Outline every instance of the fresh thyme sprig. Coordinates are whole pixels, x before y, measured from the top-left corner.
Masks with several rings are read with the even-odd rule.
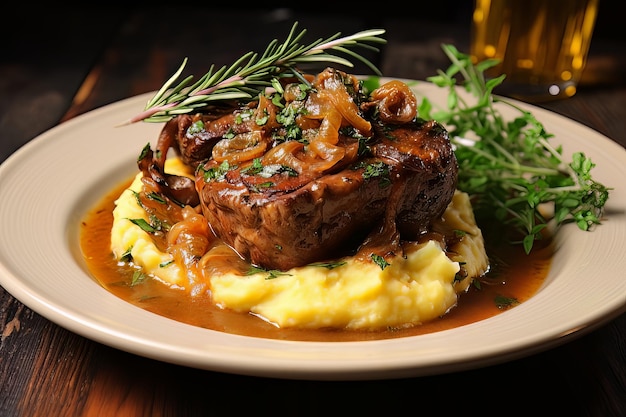
[[[175,86],[173,86],[181,75],[187,62],[186,57],[178,69],[147,104],[143,112],[130,119],[126,124],[142,121],[149,122],[166,122],[176,115],[187,113],[206,106],[211,102],[229,100],[250,100],[269,87],[277,85],[276,80],[281,77],[295,77],[303,79],[295,65],[307,63],[332,63],[352,68],[353,64],[349,59],[333,53],[340,53],[361,61],[377,74],[382,75],[376,66],[363,56],[351,50],[354,46],[379,51],[373,44],[383,44],[387,41],[380,37],[386,31],[382,29],[373,29],[359,32],[349,36],[339,38],[340,32],[326,39],[319,39],[308,45],[298,43],[306,33],[306,29],[296,33],[298,21],[292,27],[287,39],[280,45],[275,38],[259,58],[258,53],[248,52],[229,67],[224,66],[216,70],[212,65],[208,72],[192,85],[193,76],[188,76]]]
[[[453,45],[441,45],[451,62],[449,68],[427,79],[438,86],[448,89],[447,109],[435,110],[428,98],[423,98],[419,111],[421,118],[433,118],[445,125],[450,132],[459,164],[459,175],[458,188],[474,197],[474,208],[478,218],[483,211],[486,218],[509,224],[522,235],[521,242],[526,252],[530,252],[535,241],[542,238],[542,232],[551,220],[557,226],[574,221],[579,228],[586,231],[596,224],[600,224],[610,189],[592,178],[591,171],[595,164],[581,152],[574,153],[570,162],[565,160],[560,146],[554,148],[549,140],[553,137],[532,114],[504,98],[492,94],[494,88],[501,84],[506,75],[487,80],[484,75],[485,70],[497,64],[497,60],[487,60],[473,64],[469,55],[461,53]],[[519,111],[519,116],[510,120],[504,118],[494,105],[497,101]],[[457,90],[458,81],[477,100],[469,104]],[[553,210],[544,210],[551,205]]]

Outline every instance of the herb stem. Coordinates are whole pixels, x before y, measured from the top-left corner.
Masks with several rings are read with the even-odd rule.
[[[296,33],[297,21],[292,27],[285,41],[281,44],[275,39],[270,42],[261,56],[249,51],[228,67],[224,66],[216,70],[213,66],[195,84],[188,86],[194,78],[190,75],[178,84],[174,85],[182,73],[187,61],[186,57],[178,69],[147,104],[143,112],[136,115],[123,124],[132,124],[140,121],[151,122],[167,122],[177,115],[199,110],[212,102],[230,100],[251,101],[266,89],[276,84],[276,80],[283,77],[293,77],[302,78],[300,71],[296,68],[298,64],[308,63],[325,64],[336,64],[353,68],[353,62],[348,58],[353,58],[362,62],[376,74],[382,75],[376,66],[363,56],[351,50],[356,47],[379,51],[373,44],[383,44],[387,42],[381,37],[386,31],[382,29],[372,29],[359,32],[349,36],[340,37],[340,32],[326,39],[319,39],[308,45],[302,45],[298,42],[304,37],[306,29]]]

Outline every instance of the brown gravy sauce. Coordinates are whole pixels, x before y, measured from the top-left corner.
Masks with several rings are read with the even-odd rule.
[[[191,296],[184,292],[175,290],[155,280],[147,280],[139,285],[129,286],[133,271],[129,267],[120,266],[110,250],[110,230],[112,226],[114,202],[124,189],[128,187],[129,181],[110,191],[83,219],[80,232],[80,245],[89,269],[95,280],[114,295],[136,306],[162,316],[196,326],[239,335],[274,339],[327,342],[377,340],[412,336],[456,328],[500,314],[508,310],[496,306],[495,297],[515,298],[521,304],[534,295],[542,284],[549,270],[553,253],[550,245],[534,248],[530,255],[526,255],[520,246],[501,245],[489,246],[488,232],[483,230],[492,267],[478,289],[474,286],[459,296],[458,304],[444,316],[430,322],[408,328],[373,331],[322,329],[313,330],[278,328],[250,314],[243,314],[221,309],[213,305],[208,296]],[[507,308],[515,308],[515,304]]]

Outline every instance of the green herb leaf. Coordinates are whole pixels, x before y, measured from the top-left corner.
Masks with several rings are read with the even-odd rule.
[[[131,279],[131,281],[130,286],[134,286],[142,282],[148,277],[143,271],[139,270],[135,270]]]
[[[378,178],[380,188],[385,188],[391,185],[390,173],[389,166],[383,162],[379,162],[375,163],[363,163],[357,164],[356,168],[365,168],[362,175],[364,179]]]
[[[381,256],[376,254],[371,254],[371,258],[373,261],[375,263],[383,270],[391,264],[385,260],[384,257]]]
[[[133,261],[132,250],[133,247],[131,246],[121,255],[120,260],[122,262],[131,262]]]
[[[291,276],[292,274],[287,273],[277,270],[269,270],[261,268],[255,266],[251,266],[249,270],[246,273],[246,275],[253,275],[259,273],[266,273],[268,274],[266,278],[267,279],[274,279],[280,276]]]
[[[134,224],[138,226],[144,231],[148,233],[153,233],[157,230],[156,229],[150,225],[147,221],[141,218],[136,218],[138,219],[127,219],[130,221]]]
[[[341,266],[343,266],[347,263],[344,261],[336,261],[334,262],[318,262],[309,264],[309,266],[317,267],[321,267],[325,268],[329,270],[334,269]]]
[[[494,300],[495,303],[498,309],[505,309],[513,306],[519,304],[519,302],[516,298],[506,297],[501,295],[497,295]]]

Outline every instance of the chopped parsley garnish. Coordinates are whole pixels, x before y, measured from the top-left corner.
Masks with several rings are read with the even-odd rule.
[[[204,130],[204,123],[202,120],[198,120],[191,124],[191,125],[187,130],[186,134],[188,135],[186,136],[192,136],[201,132]]]
[[[205,181],[216,180],[222,180],[226,174],[231,168],[230,164],[226,161],[223,161],[219,166],[215,168],[211,168],[207,170],[201,165],[197,168],[203,172],[203,178]]]
[[[120,258],[120,261],[123,262],[132,262],[133,260],[132,253],[132,249],[133,247],[131,246],[124,252]]]
[[[266,124],[267,124],[268,120],[269,120],[269,116],[266,109],[263,109],[263,116],[257,118],[255,121],[258,126],[262,126]]]
[[[169,225],[168,225],[156,216],[151,214],[149,217],[150,221],[149,222],[144,219],[140,218],[132,219],[127,219],[139,227],[144,231],[148,233],[153,234],[158,232],[162,230],[169,230]]]
[[[259,273],[266,273],[269,275],[265,278],[268,279],[274,279],[280,276],[291,276],[291,274],[287,273],[277,270],[269,270],[261,268],[255,266],[251,266],[249,270],[246,273],[246,275],[253,275]]]
[[[375,263],[383,270],[391,264],[385,260],[384,257],[381,256],[376,254],[371,254],[371,258],[374,263]]]
[[[317,267],[321,267],[325,268],[329,270],[333,269],[346,265],[346,261],[336,261],[334,262],[318,262],[309,264],[309,266]]]
[[[135,270],[131,279],[130,286],[134,286],[141,283],[142,282],[148,277],[143,271],[139,270]]]
[[[465,237],[468,233],[465,231],[457,229],[456,228],[453,232],[455,237],[460,238],[461,238]]]
[[[166,204],[166,200],[159,194],[155,192],[151,192],[146,195],[146,197],[149,199],[157,202],[162,204]]]
[[[242,169],[242,173],[249,175],[257,175],[263,178],[269,178],[276,174],[285,173],[290,177],[294,177],[298,176],[298,172],[292,168],[288,166],[276,164],[263,165],[260,158],[255,158],[250,166],[244,169]],[[262,187],[264,185],[256,185]]]
[[[497,295],[494,300],[494,301],[496,305],[499,309],[505,309],[513,306],[517,304],[519,304],[519,302],[516,298],[506,297],[501,295]]]
[[[157,230],[144,219],[140,218],[136,218],[138,219],[127,219],[130,221],[134,224],[138,226],[144,231],[148,233],[155,233]]]
[[[364,171],[362,175],[364,179],[379,178],[379,185],[382,189],[388,187],[391,183],[389,166],[383,162],[370,163],[366,163],[362,162],[364,163],[357,164],[356,168],[364,168]]]

